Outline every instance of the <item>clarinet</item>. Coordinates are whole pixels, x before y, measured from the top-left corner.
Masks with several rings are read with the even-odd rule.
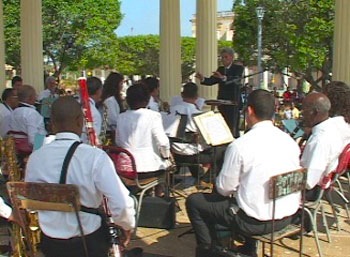
[[[88,92],[87,87],[86,78],[79,80],[80,91],[81,101],[84,116],[85,120],[85,124],[90,144],[95,147],[99,146],[99,142],[94,129],[93,124],[93,120],[90,105]],[[119,247],[119,235],[118,230],[113,224],[113,220],[109,214],[107,202],[104,196],[103,205],[106,214],[108,218],[107,222],[109,231],[111,246],[109,253],[109,257],[121,257],[121,253]]]

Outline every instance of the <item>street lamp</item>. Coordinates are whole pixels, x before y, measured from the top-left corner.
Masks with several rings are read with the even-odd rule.
[[[256,9],[256,12],[258,20],[258,60],[259,84],[259,88],[262,88],[263,82],[263,74],[261,66],[262,52],[262,22],[264,15],[265,11],[264,7],[260,6],[259,5]]]

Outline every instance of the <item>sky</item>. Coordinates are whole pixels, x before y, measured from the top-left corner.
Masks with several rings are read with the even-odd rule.
[[[121,0],[121,12],[125,15],[120,25],[116,31],[118,36],[136,35],[153,34],[159,34],[159,4],[160,0]],[[195,13],[196,9],[196,0],[180,0],[181,20],[181,36],[191,36],[191,24],[190,20]],[[233,2],[232,0],[217,0],[217,7],[218,11],[231,11]]]

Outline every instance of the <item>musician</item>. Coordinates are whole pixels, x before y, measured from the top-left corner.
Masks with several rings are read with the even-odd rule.
[[[17,90],[21,88],[23,85],[23,79],[19,76],[14,76],[11,81],[12,88]]]
[[[271,233],[272,229],[271,221],[272,217],[272,200],[269,200],[269,179],[273,176],[300,168],[299,163],[300,149],[294,140],[288,135],[273,125],[272,121],[274,114],[274,96],[266,90],[258,89],[249,94],[247,101],[246,118],[249,131],[229,145],[226,152],[223,166],[216,180],[216,189],[218,193],[208,194],[199,193],[190,195],[187,199],[186,204],[188,215],[194,230],[197,242],[196,257],[227,256],[232,256],[231,252],[225,253],[219,248],[215,247],[212,236],[215,232],[214,224],[218,224],[229,227],[236,233],[246,236],[245,244],[237,250],[242,253],[252,257],[256,256],[257,245],[255,240],[249,238],[250,235]],[[279,207],[276,211],[275,229],[280,230],[292,222],[291,216],[298,211],[301,197],[300,192],[283,197],[279,199]]]
[[[2,96],[2,103],[0,103],[0,136],[4,138],[9,130],[9,122],[11,118],[11,115],[14,109],[18,106],[19,102],[18,101],[17,90],[16,90],[12,88],[7,88],[3,91]]]
[[[45,135],[47,134],[44,124],[44,120],[42,116],[37,112],[34,105],[36,100],[36,91],[32,86],[28,85],[23,85],[17,92],[18,96],[19,104],[17,108],[12,112],[11,118],[9,123],[10,133],[16,138],[27,138],[28,149],[32,149],[34,143],[34,139],[36,134]]]
[[[122,74],[115,72],[111,72],[108,76],[104,82],[102,94],[102,103],[106,106],[107,110],[107,120],[108,126],[107,130],[114,131],[117,125],[117,119],[120,113],[126,111],[125,103],[125,99],[123,99],[121,91],[123,90],[124,77]]]
[[[135,225],[135,217],[134,203],[127,190],[117,175],[112,161],[104,151],[86,144],[80,144],[74,153],[68,167],[66,184],[74,184],[79,187],[81,204],[86,207],[97,208],[101,205],[103,194],[108,198],[108,206],[115,224],[122,228],[126,237],[122,244],[126,245],[130,239],[131,232]],[[83,114],[79,104],[72,96],[64,96],[54,102],[52,108],[52,119],[53,129],[56,134],[56,139],[52,142],[43,146],[32,154],[29,158],[26,170],[25,182],[59,183],[62,165],[68,150],[73,143],[80,140],[83,124]],[[46,257],[71,257],[84,256],[83,248],[77,221],[74,213],[39,211],[39,223],[43,234],[41,249]],[[80,211],[80,215],[90,257],[107,257],[109,245],[106,236],[107,232],[101,226],[101,219],[99,215]]]
[[[97,138],[100,135],[102,127],[102,118],[101,114],[95,105],[101,101],[102,93],[102,83],[100,79],[96,77],[89,77],[86,82],[87,83],[87,87],[89,98],[90,107],[92,115],[93,125],[93,127],[95,131]],[[84,127],[82,136],[82,140],[84,143],[88,143],[88,137],[86,133],[85,127]]]
[[[345,122],[344,117],[329,118],[329,112],[331,108],[331,103],[327,96],[321,93],[313,92],[306,96],[303,101],[302,108],[304,126],[312,129],[311,135],[307,141],[301,158],[301,165],[308,169],[307,184],[307,188],[308,190],[306,196],[307,200],[316,200],[320,189],[319,185],[323,177],[332,171],[334,171],[338,164],[338,157],[344,148],[350,141],[350,132],[349,123]]]
[[[194,141],[185,143],[181,142],[173,142],[171,146],[172,151],[176,162],[189,163],[197,164],[197,165],[189,166],[189,170],[194,178],[199,178],[201,184],[205,186],[205,183],[202,179],[205,174],[208,170],[207,164],[212,164],[214,160],[213,159],[214,157],[213,148]],[[170,107],[170,115],[175,116],[179,114],[186,115],[187,117],[187,122],[185,132],[188,135],[192,135],[191,140],[194,136],[198,138],[198,131],[196,126],[193,120],[193,115],[201,113],[201,112],[196,104],[198,97],[198,87],[195,83],[189,82],[183,86],[182,94],[182,101],[175,105]],[[215,154],[217,161],[222,163],[223,155],[224,150],[220,151],[217,151],[217,154]],[[201,164],[199,169],[198,170],[198,164]]]
[[[164,130],[160,113],[147,109],[146,107],[149,102],[150,94],[147,88],[141,84],[136,84],[129,87],[127,91],[126,101],[130,109],[119,115],[117,123],[118,125],[116,129],[116,144],[121,147],[126,149],[132,153],[135,159],[137,170],[142,178],[156,176],[162,173],[167,168],[169,164],[164,158],[168,158],[170,153],[170,146],[168,137],[166,135]]]
[[[212,76],[208,78],[203,76],[200,72],[196,73],[196,78],[199,79],[201,84],[211,86],[215,84],[219,84],[218,94],[217,99],[222,100],[228,100],[232,101],[236,103],[234,106],[230,105],[222,105],[218,107],[219,110],[232,132],[234,137],[237,138],[240,136],[239,129],[239,122],[240,118],[239,107],[241,100],[241,96],[240,89],[241,85],[240,80],[244,71],[244,67],[233,63],[234,59],[234,53],[233,49],[229,48],[223,48],[220,53],[223,66],[221,66],[214,72]]]

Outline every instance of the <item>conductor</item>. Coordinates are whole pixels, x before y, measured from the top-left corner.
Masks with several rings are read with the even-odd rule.
[[[229,48],[223,48],[220,52],[221,59],[223,66],[218,67],[218,69],[208,78],[203,76],[201,73],[197,72],[196,76],[200,81],[201,84],[211,86],[215,84],[219,84],[218,94],[217,99],[222,100],[227,100],[232,101],[235,105],[222,105],[218,106],[219,111],[223,116],[227,124],[231,130],[235,138],[239,138],[239,120],[240,116],[239,111],[239,107],[241,99],[240,95],[240,80],[244,71],[244,67],[233,63],[234,59],[234,53],[233,49]]]

